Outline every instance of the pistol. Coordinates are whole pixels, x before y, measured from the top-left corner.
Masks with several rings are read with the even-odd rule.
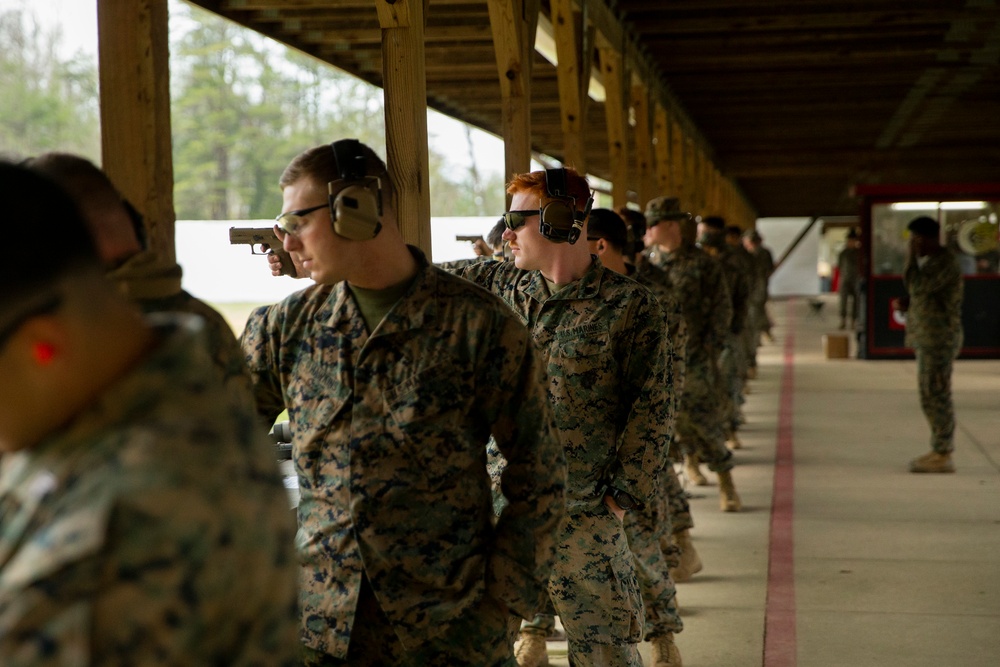
[[[257,250],[257,246],[264,244],[269,245],[269,252],[275,253],[280,259],[282,266],[282,275],[287,275],[291,277],[296,277],[296,270],[289,254],[283,248],[282,242],[278,240],[273,228],[250,228],[230,227],[229,234],[231,244],[247,244],[251,246],[251,253],[255,255],[264,255],[268,253]]]
[[[456,235],[456,241],[462,241],[475,243],[475,242],[484,238],[480,235]]]

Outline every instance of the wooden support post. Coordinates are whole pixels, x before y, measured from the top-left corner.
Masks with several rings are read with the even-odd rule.
[[[646,87],[640,83],[636,83],[632,88],[632,105],[635,121],[635,129],[634,133],[636,170],[635,187],[637,201],[643,205],[654,196],[655,186],[655,176],[653,152],[653,140],[650,124],[650,98]]]
[[[535,36],[540,0],[487,0],[502,98],[502,136],[505,146],[505,167],[504,178],[508,179],[514,174],[528,172],[531,164],[531,76]]]
[[[624,92],[623,58],[620,52],[608,44],[600,44],[599,49],[600,65],[606,91],[605,110],[609,150],[609,158],[612,187],[612,207],[617,208],[626,204],[629,181],[627,150],[627,131],[628,123]]]
[[[383,82],[386,131],[386,158],[388,170],[396,189],[396,204],[398,224],[405,241],[420,248],[430,257],[431,250],[428,143],[424,35],[427,0],[376,0],[377,13],[382,33]]]
[[[671,191],[663,194],[677,197],[683,209],[688,211],[688,190],[690,182],[686,172],[687,156],[688,152],[684,133],[676,118],[671,118],[671,166],[672,176],[671,180],[672,186]]]
[[[667,110],[663,105],[658,103],[655,108],[653,133],[655,140],[654,150],[655,162],[655,188],[650,198],[663,195],[668,195],[674,191],[671,157],[671,151],[670,122]],[[644,208],[649,199],[640,202],[640,206]]]
[[[574,0],[551,0],[551,19],[557,53],[557,70],[561,124],[564,140],[564,165],[575,169],[582,174],[586,174],[586,165],[583,128],[586,115],[587,94],[586,87],[589,80],[589,60],[582,52],[582,21],[578,13],[574,11]]]
[[[181,268],[177,265],[174,237],[175,223],[170,116],[167,0],[138,0],[131,2],[116,0],[99,0],[97,4],[100,102],[102,149],[102,167],[119,190],[144,216],[149,242],[148,261],[131,263],[116,273],[124,289],[134,296],[151,298],[176,294],[181,288]]]

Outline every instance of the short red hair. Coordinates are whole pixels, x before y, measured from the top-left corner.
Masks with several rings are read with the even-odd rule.
[[[547,191],[545,170],[515,175],[507,185],[506,192],[512,195],[522,192],[526,192],[537,196],[542,200],[551,198]],[[566,187],[569,195],[575,198],[575,208],[581,211],[586,209],[587,203],[591,195],[591,191],[585,178],[581,176],[574,169],[566,168]]]

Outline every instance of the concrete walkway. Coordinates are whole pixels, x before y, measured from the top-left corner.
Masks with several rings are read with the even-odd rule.
[[[686,667],[847,667],[991,667],[1000,664],[1000,361],[958,361],[953,380],[957,419],[955,475],[915,475],[907,472],[907,461],[929,450],[928,428],[918,404],[915,361],[826,360],[821,343],[823,333],[837,333],[833,299],[817,313],[803,299],[772,303],[776,341],[761,348],[759,377],[752,382],[734,477],[746,509],[740,514],[721,513],[713,474],[710,487],[689,487],[696,528],[691,532],[706,568],[690,582],[678,585],[678,598],[686,629],[676,637]],[[551,665],[567,665],[565,643],[549,642]],[[643,659],[650,666],[649,646],[642,645]]]

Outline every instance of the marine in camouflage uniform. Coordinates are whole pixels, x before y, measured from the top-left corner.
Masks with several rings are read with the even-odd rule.
[[[12,258],[2,271],[6,297],[0,307],[0,351],[6,371],[0,385],[0,446],[6,449],[0,464],[0,663],[6,667],[61,665],[161,664],[295,665],[297,653],[297,588],[293,541],[295,527],[273,455],[249,402],[238,405],[228,395],[206,354],[203,321],[191,316],[163,316],[147,321],[105,280],[86,231],[70,201],[36,176],[3,165],[0,194],[11,201],[11,220],[41,220],[51,237],[44,253]],[[40,214],[36,202],[47,202]]]
[[[775,268],[772,253],[768,248],[762,245],[762,236],[755,230],[751,229],[744,233],[744,246],[750,253],[755,263],[757,276],[754,289],[751,295],[750,306],[753,313],[752,318],[755,322],[757,327],[750,364],[750,368],[756,368],[756,355],[760,342],[760,335],[763,334],[770,337],[772,325],[770,317],[767,311],[767,303],[769,299],[769,279]]]
[[[109,277],[116,282],[120,290],[145,313],[178,312],[197,315],[205,321],[205,337],[212,360],[221,373],[230,394],[238,404],[250,399],[250,386],[242,351],[230,325],[220,313],[207,304],[181,289],[180,273],[163,279],[138,281],[133,279],[129,261],[146,251],[146,231],[144,219],[121,194],[105,173],[87,159],[69,153],[44,153],[26,162],[29,168],[50,178],[67,191],[77,205],[84,218]]]
[[[963,336],[961,314],[963,291],[963,279],[957,258],[952,251],[939,243],[939,224],[931,218],[922,217],[910,222],[911,250],[903,278],[909,297],[902,303],[906,312],[906,343],[914,348],[917,362],[920,403],[931,429],[931,452],[910,462],[912,472],[951,472],[955,469],[951,459],[955,422],[951,390],[951,379],[953,363],[961,348]]]
[[[629,546],[635,558],[645,611],[644,639],[653,644],[654,660],[657,665],[680,664],[680,652],[673,644],[673,634],[683,631],[683,623],[677,610],[675,585],[670,574],[671,562],[663,546],[675,551],[670,544],[672,529],[671,507],[678,502],[688,505],[682,488],[671,484],[671,476],[675,479],[672,463],[667,459],[658,474],[658,486],[654,500],[637,510],[626,514],[624,523]],[[628,242],[627,228],[619,214],[608,209],[593,209],[587,225],[589,248],[608,269],[628,275],[652,292],[662,307],[665,315],[664,325],[667,332],[668,364],[675,401],[673,410],[675,414],[683,386],[684,356],[686,344],[686,326],[678,303],[666,287],[658,269],[645,262],[638,268],[626,264],[624,252]],[[669,496],[670,492],[679,495],[679,500]],[[676,658],[673,663],[668,659],[672,652]],[[671,423],[670,438],[674,434]]]
[[[687,327],[688,340],[684,386],[676,428],[679,441],[687,456],[697,457],[694,461],[702,461],[719,476],[721,507],[727,511],[736,511],[741,506],[729,473],[733,466],[732,453],[726,448],[721,410],[719,357],[728,335],[732,313],[732,303],[721,266],[695,245],[695,224],[688,213],[680,211],[676,198],[660,197],[649,202],[646,211],[649,228],[646,233],[648,249],[643,258],[664,272],[666,283],[680,304]]]
[[[72,656],[90,655],[89,664],[135,663],[293,665],[297,656],[297,588],[293,544],[295,528],[272,451],[248,403],[238,411],[216,377],[203,348],[205,344],[201,323],[192,318],[160,325],[163,344],[133,375],[119,382],[62,431],[31,450],[4,455],[0,483],[0,665],[68,665]]]
[[[733,449],[740,448],[737,432],[743,423],[742,408],[744,401],[743,391],[747,373],[747,361],[741,339],[746,326],[752,280],[751,275],[754,270],[751,258],[734,250],[725,240],[725,221],[719,216],[709,216],[699,225],[704,227],[701,237],[701,246],[719,262],[725,277],[732,303],[732,316],[720,360],[720,368],[722,375],[721,391],[726,442]]]
[[[513,665],[508,626],[510,613],[529,617],[544,601],[553,552],[553,535],[563,513],[565,462],[558,435],[553,431],[542,366],[520,321],[499,299],[476,286],[429,265],[420,250],[405,246],[388,206],[380,230],[369,240],[350,240],[331,229],[329,209],[320,206],[309,220],[294,212],[295,231],[282,231],[286,250],[301,253],[310,276],[319,283],[251,315],[242,338],[260,415],[271,422],[287,406],[291,428],[293,459],[300,486],[298,549],[301,566],[302,637],[308,664]],[[320,146],[296,158],[282,177],[285,211],[294,211],[326,199],[326,182],[338,183],[330,147]],[[385,313],[371,318],[357,282],[409,265],[398,296],[387,301]],[[491,434],[510,463],[501,481],[509,504],[494,524],[485,447]],[[363,145],[367,173],[380,175],[384,189],[389,179],[382,162]],[[348,273],[337,274],[362,252],[367,258]],[[342,178],[340,188],[357,186]]]
[[[664,313],[652,294],[631,280],[607,269],[583,246],[556,242],[542,234],[537,210],[546,202],[544,173],[520,174],[509,187],[512,212],[522,211],[504,236],[512,249],[514,261],[475,263],[460,274],[500,296],[514,310],[548,360],[549,397],[567,457],[567,517],[557,538],[556,561],[549,584],[550,596],[567,634],[572,665],[641,665],[636,645],[643,637],[644,613],[634,561],[622,523],[607,500],[610,493],[625,493],[640,506],[657,501],[658,473],[665,464],[675,401],[671,384]],[[561,270],[546,263],[556,256],[577,268],[563,282],[544,272]],[[584,180],[568,170],[582,185],[576,197],[576,211],[581,211],[589,191]]]

